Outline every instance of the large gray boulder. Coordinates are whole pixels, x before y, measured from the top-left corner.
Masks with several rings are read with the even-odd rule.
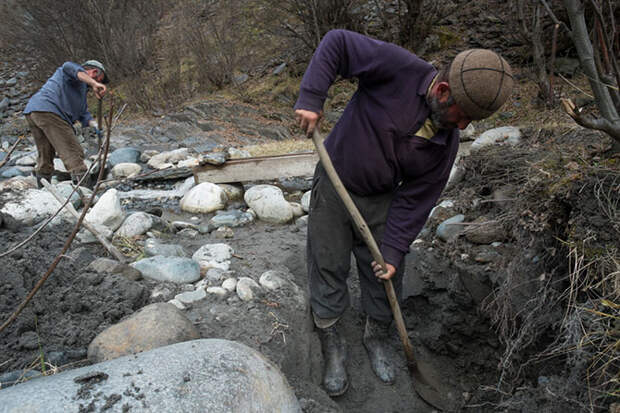
[[[219,339],[201,339],[171,345],[135,355],[125,357],[29,381],[0,391],[0,412],[42,412],[46,413],[84,411],[129,412],[201,412],[236,413],[300,413],[301,409],[293,391],[280,370],[260,353],[240,343]]]

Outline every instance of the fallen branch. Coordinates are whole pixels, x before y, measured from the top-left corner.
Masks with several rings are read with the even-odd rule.
[[[20,135],[7,154],[7,155],[4,160],[0,161],[0,168],[4,166],[9,160],[12,153],[13,153],[21,139],[24,137]]]

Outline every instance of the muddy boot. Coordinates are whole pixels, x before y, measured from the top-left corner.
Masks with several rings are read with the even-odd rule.
[[[325,365],[325,370],[323,382],[323,386],[329,396],[339,396],[345,393],[349,386],[348,378],[345,366],[346,358],[346,344],[344,338],[339,335],[337,331],[337,327],[335,325],[324,329],[318,328],[319,337],[321,342]]]
[[[368,353],[372,369],[382,382],[389,384],[393,384],[395,380],[395,375],[394,360],[391,354],[391,350],[388,342],[390,322],[383,322],[367,317],[363,339],[364,345]]]
[[[45,174],[37,172],[36,171],[35,176],[37,187],[37,189],[42,189],[43,187],[42,182],[41,184],[41,179],[45,179],[48,183],[51,183],[52,175],[54,174]]]
[[[92,189],[91,175],[87,175],[83,180],[82,179],[87,172],[83,171],[85,172],[73,172],[70,174],[72,183],[77,186],[86,187],[84,188]],[[80,181],[82,181],[80,185]]]

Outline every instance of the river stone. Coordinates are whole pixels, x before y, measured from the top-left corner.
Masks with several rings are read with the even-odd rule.
[[[175,257],[153,256],[155,257],[146,258],[129,265],[141,272],[144,277],[158,281],[166,281],[181,284],[189,283],[197,281],[200,277],[200,268],[197,262],[189,258]]]
[[[209,213],[224,208],[226,204],[227,200],[226,194],[218,185],[207,182],[205,182],[194,187],[185,194],[180,202],[181,209],[191,213]]]
[[[127,217],[123,222],[119,229],[116,231],[116,235],[130,238],[144,234],[151,229],[154,223],[156,217],[152,215],[148,214],[144,212],[135,212]]]
[[[36,152],[35,154],[31,154],[21,157],[20,158],[16,160],[15,165],[22,166],[35,166],[37,161],[37,157]]]
[[[258,216],[260,220],[271,223],[280,224],[289,222],[293,217],[293,209],[288,201],[285,199],[281,189],[272,185],[256,185],[247,190],[244,196],[244,199],[248,206],[254,210]]]
[[[11,412],[55,413],[76,412],[88,406],[89,411],[130,412],[192,412],[301,413],[301,408],[292,389],[279,369],[259,352],[241,343],[220,339],[200,339],[170,345],[141,353],[63,372],[23,383],[0,391],[0,405],[4,411]]]
[[[309,208],[311,195],[311,189],[310,191],[306,191],[303,195],[300,202],[303,209],[307,214],[309,212]]]
[[[169,244],[161,243],[155,238],[148,238],[145,243],[144,253],[148,256],[154,256],[158,255],[172,257],[174,256],[179,257],[188,257],[189,255],[182,246],[174,244]]]
[[[12,178],[20,176],[25,176],[28,174],[21,169],[16,167],[9,167],[2,171],[0,175],[0,177],[5,178]]]
[[[164,169],[170,165],[178,162],[185,159],[189,157],[189,152],[188,148],[182,148],[171,151],[163,152],[159,154],[152,156],[148,161],[149,166],[155,169]]]
[[[109,327],[98,335],[90,344],[88,348],[88,359],[97,362],[114,359],[129,354],[134,354],[175,343],[196,339],[200,337],[199,332],[185,315],[172,306],[166,303],[154,303],[144,307],[119,323]]]
[[[201,247],[192,255],[192,259],[196,261],[200,266],[201,269],[206,271],[212,268],[217,268],[226,271],[230,268],[230,260],[234,251],[228,244],[222,243],[217,243],[215,244],[206,244]]]
[[[114,167],[119,164],[126,163],[130,163],[135,164],[140,161],[141,156],[141,152],[134,148],[128,147],[117,149],[110,154],[107,159],[111,166]]]
[[[118,179],[119,178],[125,178],[137,176],[141,171],[142,167],[136,163],[129,163],[123,162],[125,163],[119,163],[114,166],[111,171],[113,177]]]
[[[511,126],[506,126],[488,130],[483,133],[477,138],[474,141],[471,146],[471,152],[477,151],[483,147],[495,144],[501,144],[505,143],[513,146],[520,143],[522,134],[519,128]]]
[[[463,232],[464,228],[462,225],[456,225],[463,222],[466,216],[459,214],[448,219],[441,223],[438,227],[436,231],[436,235],[442,240],[447,242],[456,239]]]
[[[92,223],[106,226],[113,231],[117,230],[121,225],[125,217],[120,204],[120,200],[117,190],[112,188],[107,191],[102,195],[94,206],[86,215],[85,219]]]
[[[76,237],[77,237],[78,241],[85,244],[99,243],[99,241],[90,231],[83,227],[78,233]],[[97,224],[91,224],[95,230],[103,237],[108,240],[112,239],[114,234],[112,230],[105,225]]]
[[[53,195],[45,190],[29,189],[24,192],[18,193],[3,193],[0,197],[0,213],[3,217],[4,222],[7,227],[11,229],[18,229],[23,226],[33,226],[53,215],[60,207],[60,205]],[[59,216],[71,217],[68,211],[64,210]],[[58,219],[52,223],[60,223]]]
[[[276,290],[282,288],[286,283],[285,278],[282,277],[286,275],[279,271],[269,270],[261,275],[259,281],[260,285],[270,290]]]
[[[0,192],[11,190],[18,191],[23,191],[27,189],[36,189],[36,182],[34,176],[23,177],[25,176],[17,176],[19,177],[14,177],[1,182],[0,183]]]
[[[228,290],[222,287],[212,286],[214,287],[208,287],[206,291],[207,293],[215,295],[219,297],[225,297],[229,292]]]
[[[81,206],[82,202],[81,198],[77,191],[74,192],[74,188],[72,184],[68,182],[62,182],[55,185],[54,186],[55,191],[62,197],[66,200],[71,194],[71,203],[75,208],[79,208]],[[84,187],[80,187],[80,190],[84,196],[84,197],[88,198],[92,195],[92,191],[89,189]]]
[[[236,286],[236,290],[237,294],[241,300],[245,301],[249,301],[253,300],[255,296],[255,292],[260,291],[260,286],[252,279],[248,277],[241,277],[238,281]]]
[[[191,304],[202,300],[206,298],[206,292],[204,288],[199,288],[192,291],[188,291],[178,294],[174,298],[183,304]]]
[[[243,212],[239,210],[228,210],[226,211],[217,211],[215,216],[212,217],[209,221],[209,223],[212,227],[217,228],[224,226],[231,227],[236,227],[245,225],[254,221],[254,216],[247,212]]]

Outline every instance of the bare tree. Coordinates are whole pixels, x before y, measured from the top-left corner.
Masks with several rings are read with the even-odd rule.
[[[577,50],[582,69],[588,78],[601,117],[596,117],[581,110],[569,99],[562,99],[563,107],[571,117],[580,125],[587,128],[604,131],[614,139],[614,151],[620,150],[620,96],[618,90],[620,74],[616,53],[619,47],[614,16],[620,6],[612,0],[586,0],[594,9],[596,25],[599,30],[594,30],[593,33],[601,33],[598,37],[600,46],[594,48],[585,17],[585,4],[580,0],[562,0],[569,17],[571,29],[570,35]]]

